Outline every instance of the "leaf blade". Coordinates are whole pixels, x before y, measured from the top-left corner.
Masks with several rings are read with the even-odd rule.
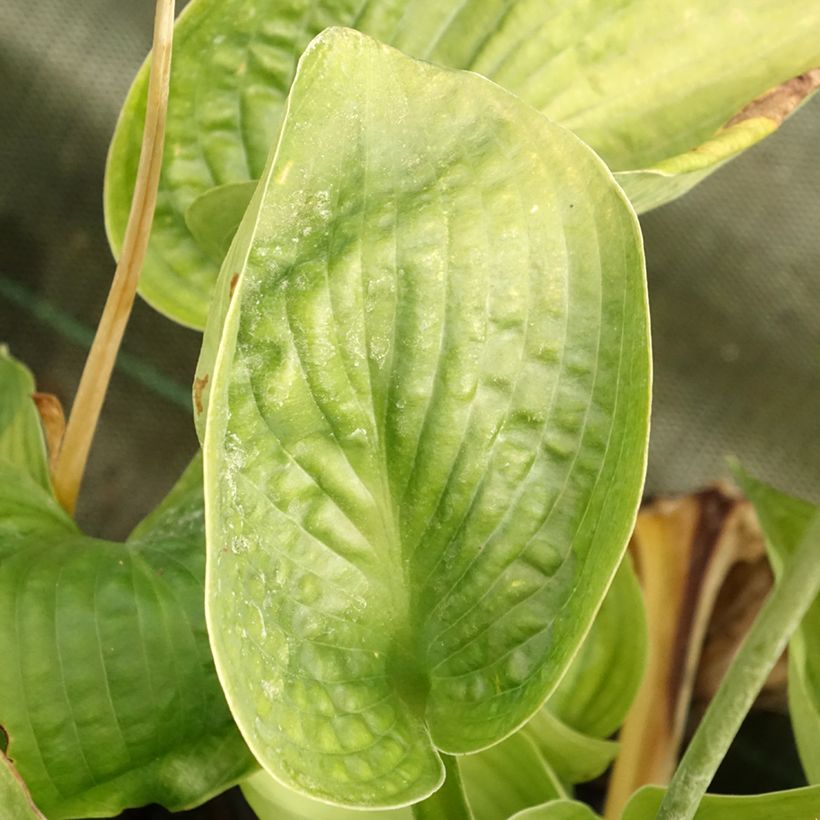
[[[194,200],[216,186],[257,180],[279,125],[298,56],[313,36],[329,25],[350,25],[422,59],[483,73],[583,138],[615,169],[640,212],[683,194],[727,160],[775,129],[783,116],[770,108],[741,124],[734,120],[747,106],[779,84],[792,88],[796,77],[820,65],[820,13],[797,0],[758,0],[741,6],[700,0],[660,7],[648,0],[564,4],[560,7],[537,0],[466,0],[397,2],[352,0],[219,0],[194,0],[181,15],[176,34],[176,67],[172,83],[168,153],[159,210],[140,293],[154,306],[181,323],[203,328],[217,266],[185,225],[185,215]],[[128,97],[111,149],[106,177],[106,222],[112,248],[119,249],[133,178],[147,73],[143,67]],[[215,59],[202,66],[200,54],[213,51]]]
[[[420,799],[440,782],[435,747],[450,752],[476,751],[509,735],[539,708],[578,647],[620,559],[636,510],[645,461],[649,368],[642,258],[634,214],[600,162],[575,139],[485,80],[415,62],[350,30],[331,30],[316,40],[303,57],[280,141],[224,266],[197,378],[211,384],[204,443],[209,555],[206,600],[213,651],[232,711],[252,749],[271,774],[292,787],[332,803],[384,808]],[[396,770],[396,761],[368,750],[386,740],[358,722],[348,745],[344,680],[358,685],[357,715],[374,703],[389,706],[391,746],[409,749],[415,771]],[[473,179],[477,166],[491,217],[476,220]],[[324,705],[308,725],[297,716],[316,701]],[[325,150],[326,122],[333,122],[333,152]],[[496,266],[507,271],[507,282],[490,279]],[[569,251],[562,237],[565,223],[572,228]],[[336,766],[332,755],[345,750],[345,765]],[[519,156],[514,174],[504,157]],[[520,237],[534,246],[521,254]]]
[[[628,552],[616,574],[587,637],[577,656],[546,705],[549,711],[577,732],[597,738],[608,738],[621,726],[636,695],[645,671],[648,639],[643,596]]]
[[[12,513],[0,530],[0,647],[4,660],[0,673],[0,721],[9,734],[9,753],[47,817],[109,816],[131,806],[157,801],[173,809],[185,809],[228,787],[255,767],[234,726],[213,673],[201,603],[204,568],[201,466],[196,459],[174,492],[125,546],[83,536],[45,490],[37,495],[14,474],[0,469],[0,505]]]
[[[12,817],[18,820],[36,820],[43,817],[32,801],[25,784],[16,772],[12,763],[0,749],[0,804],[8,817]]]

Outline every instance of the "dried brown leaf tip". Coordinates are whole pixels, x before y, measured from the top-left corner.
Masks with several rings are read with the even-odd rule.
[[[207,386],[209,381],[209,374],[206,374],[202,377],[196,378],[194,384],[194,401],[197,415],[202,414],[204,407],[203,408],[202,396],[203,392]]]
[[[761,117],[769,119],[779,125],[811,94],[820,87],[820,66],[796,77],[770,90],[748,104],[726,124],[727,128],[748,120]]]
[[[61,447],[66,425],[64,411],[61,403],[57,396],[49,393],[35,392],[32,396],[39,414],[45,435],[50,467],[53,472]]]

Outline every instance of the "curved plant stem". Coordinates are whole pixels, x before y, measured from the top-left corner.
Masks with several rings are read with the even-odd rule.
[[[820,514],[812,523],[749,631],[696,732],[671,782],[657,816],[657,820],[689,820],[694,817],[697,808],[740,725],[789,639],[820,589]]]
[[[97,423],[125,328],[135,299],[137,283],[144,259],[155,208],[162,159],[169,83],[173,32],[174,0],[157,0],[154,27],[152,60],[145,123],[137,178],[120,258],[98,328],[85,365],[54,472],[54,487],[57,498],[68,513],[73,514]]]
[[[421,802],[412,806],[413,817],[417,820],[473,820],[473,814],[466,799],[456,758],[449,755],[442,754],[446,772],[446,779],[440,789]]]

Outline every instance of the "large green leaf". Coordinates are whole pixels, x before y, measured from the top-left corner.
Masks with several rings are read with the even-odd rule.
[[[505,820],[511,815],[525,808],[563,797],[562,787],[531,739],[519,732],[501,743],[480,753],[459,758],[459,765],[466,794],[476,820]],[[260,820],[354,820],[363,818],[362,812],[358,810],[328,805],[298,793],[281,784],[265,772],[260,772],[241,784],[243,793]],[[409,807],[372,812],[364,816],[387,820],[411,820],[413,813]]]
[[[541,710],[517,733],[501,743],[476,754],[459,757],[459,763],[467,796],[477,820],[505,820],[511,813],[563,796],[563,783],[572,784],[592,779],[605,771],[617,752],[617,743],[584,736],[563,725],[556,718]],[[294,791],[265,772],[258,772],[242,784],[243,793],[260,820],[353,820],[362,816],[360,810],[328,805]],[[377,818],[410,820],[413,812],[407,807],[367,813]]]
[[[597,736],[589,737],[566,725],[544,707],[512,738],[481,753],[463,758],[461,767],[468,798],[479,816],[493,806],[504,806],[510,811],[496,810],[488,816],[506,820],[517,799],[521,805],[535,805],[546,798],[542,790],[550,787],[555,795],[561,792],[556,780],[570,784],[587,781],[603,773],[617,754],[618,743],[597,738],[608,736],[621,723],[642,673],[646,638],[642,601],[630,560],[626,557],[581,649],[548,705],[557,704],[578,723],[594,730]],[[242,784],[243,792],[260,820],[353,820],[361,817],[360,811],[324,804],[293,791],[261,771]],[[579,804],[564,806],[565,801],[553,801],[533,817],[546,817],[589,818],[595,816]],[[371,813],[375,817],[408,820],[412,815],[408,808]],[[541,770],[546,762],[547,771],[533,776],[533,769]],[[490,802],[479,801],[479,794],[491,796]],[[529,743],[516,740],[519,734],[526,737]],[[616,653],[621,661],[614,663]]]
[[[601,161],[573,136],[483,78],[414,61],[351,30],[333,29],[314,41],[300,62],[280,140],[222,270],[198,370],[199,402],[209,404],[204,444],[208,548],[206,608],[217,670],[240,728],[263,767],[294,788],[335,803],[380,807],[419,800],[439,786],[442,771],[436,749],[462,754],[490,746],[515,730],[543,704],[578,650],[622,556],[639,500],[646,454],[650,366],[642,253],[635,215]]]
[[[820,597],[814,602],[789,642],[788,697],[792,723],[802,764],[810,783],[820,784]],[[777,574],[781,574],[783,566],[789,559],[820,512],[816,506],[786,495],[738,470],[743,490],[752,502],[765,535],[770,558]]]
[[[820,787],[808,787],[793,790],[757,795],[734,796],[726,795],[705,795],[695,815],[695,820],[814,820],[820,810]],[[665,789],[648,785],[635,793],[625,809],[622,820],[654,820],[665,794]]]
[[[49,818],[110,816],[129,806],[157,801],[176,810],[204,800],[252,771],[256,766],[234,725],[215,676],[207,638],[202,601],[205,556],[201,460],[197,458],[162,505],[135,532],[125,545],[85,537],[38,479],[41,460],[0,458],[0,724],[8,737],[8,753],[39,806]],[[29,398],[34,385],[28,372],[10,358],[0,358],[0,406],[18,408],[12,430],[31,439],[27,448],[3,451],[23,454],[44,452],[35,409]]]
[[[0,344],[0,461],[17,466],[44,488],[50,488],[49,473],[45,445],[39,415],[32,397],[35,390],[34,380],[28,369],[10,356],[6,347]]]
[[[204,561],[200,464],[198,459],[182,478],[169,503],[125,545],[84,537],[68,519],[56,520],[51,496],[29,481],[25,518],[16,534],[12,525],[0,529],[0,719],[9,736],[9,752],[37,803],[49,818],[110,816],[129,806],[157,802],[177,810],[196,804],[234,783],[256,767],[233,723],[213,672],[202,608]],[[0,467],[0,509],[25,481],[23,475]],[[35,518],[39,506],[41,526],[25,533],[26,522]]]
[[[572,130],[604,156],[641,212],[680,195],[732,156],[767,135],[814,85],[810,78],[795,82],[733,120],[746,105],[772,88],[820,64],[820,4],[796,0],[509,0],[192,0],[177,25],[166,149],[156,218],[140,291],[155,307],[180,322],[202,328],[218,266],[213,257],[228,224],[237,225],[242,211],[228,214],[225,190],[240,208],[239,190],[219,187],[258,179],[279,126],[297,58],[311,38],[328,25],[351,25],[416,57],[485,74]],[[127,99],[112,145],[106,175],[106,219],[112,247],[120,249],[136,173],[148,77],[144,66]],[[217,216],[212,231],[203,230],[207,213]],[[188,226],[194,221],[200,228],[192,234]]]

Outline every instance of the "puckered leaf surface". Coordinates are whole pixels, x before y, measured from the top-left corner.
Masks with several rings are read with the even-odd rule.
[[[206,607],[217,668],[237,723],[260,762],[281,781],[329,802],[376,807],[417,801],[439,786],[442,768],[436,751],[475,752],[508,736],[540,707],[575,655],[623,554],[641,492],[647,435],[649,367],[645,286],[640,240],[634,213],[602,162],[578,140],[497,86],[475,75],[416,62],[351,30],[333,29],[316,40],[302,58],[278,144],[223,267],[197,375],[198,402],[207,410],[205,461],[208,552]]]
[[[504,820],[524,808],[537,805],[563,796],[562,786],[534,744],[523,733],[518,733],[501,743],[477,754],[460,757],[458,763],[466,797],[476,820]],[[362,817],[361,811],[323,803],[298,793],[282,785],[264,771],[254,775],[242,784],[242,792],[260,820],[356,820]],[[367,816],[380,820],[412,820],[414,814],[410,807],[368,812]]]
[[[613,168],[640,212],[684,193],[725,161],[773,131],[820,80],[820,72],[792,80],[820,63],[820,4],[797,0],[489,0],[192,0],[177,25],[165,158],[155,224],[140,290],[153,306],[180,322],[202,328],[220,260],[213,260],[228,223],[238,224],[242,209],[227,219],[225,190],[240,210],[239,190],[220,187],[258,179],[278,130],[297,59],[311,38],[330,25],[355,27],[415,57],[486,75],[586,140]],[[148,75],[143,67],[126,102],[110,153],[106,182],[106,216],[110,240],[116,252],[121,245],[136,174]],[[215,188],[222,208],[209,209],[208,193]],[[213,231],[202,231],[204,215],[215,216]]]
[[[0,358],[0,408],[17,407],[15,424],[0,431],[0,438],[15,427],[19,438],[30,438],[25,449],[4,448],[0,456],[0,723],[8,739],[7,752],[40,809],[50,818],[112,816],[127,807],[156,801],[177,810],[201,802],[254,770],[255,764],[234,725],[215,676],[207,639],[202,601],[205,556],[201,461],[197,458],[165,501],[123,545],[83,536],[43,483],[44,449],[36,410],[30,396],[34,384],[28,372],[11,358]],[[0,798],[0,815],[9,804]]]
[[[475,755],[461,758],[461,769],[465,791],[472,806],[495,811],[490,816],[506,818],[516,803],[532,807],[561,791],[556,781],[571,784],[588,781],[603,773],[617,754],[618,744],[606,739],[621,723],[642,673],[646,639],[642,601],[630,560],[625,557],[578,655],[545,707],[537,712],[519,732],[529,743],[511,739]],[[352,820],[361,816],[358,811],[320,803],[283,786],[263,771],[241,784],[243,793],[261,820],[302,820],[305,816],[319,820]],[[548,809],[542,808],[535,816],[575,817],[579,804],[568,808],[552,801]],[[409,807],[372,813],[373,817],[409,820],[411,814]],[[570,727],[548,710],[553,706],[576,727]],[[613,653],[618,653],[621,664],[612,664]],[[579,728],[593,730],[593,736],[581,734]],[[496,810],[501,806],[509,809],[506,814]],[[487,806],[482,797],[492,796]],[[592,812],[578,816],[593,817]]]

